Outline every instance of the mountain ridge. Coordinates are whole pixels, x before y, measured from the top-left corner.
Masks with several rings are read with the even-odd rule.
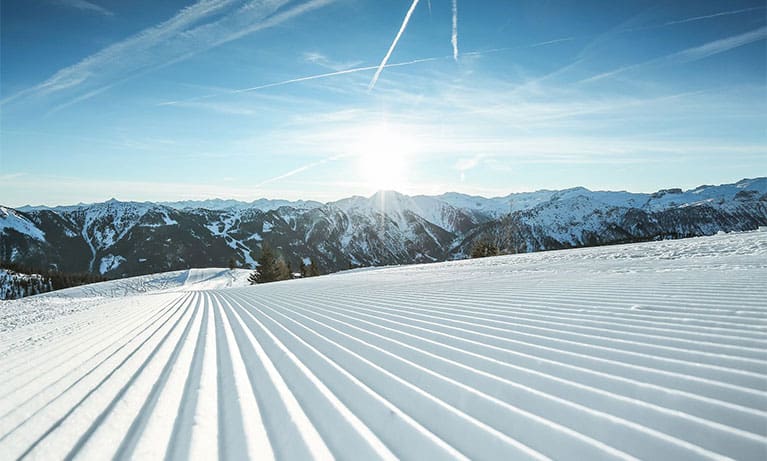
[[[219,199],[179,202],[122,202],[114,199],[96,204],[52,207],[0,207],[0,261],[73,272],[92,271],[114,278],[195,267],[226,266],[232,260],[238,267],[254,267],[265,240],[295,267],[313,257],[326,272],[352,267],[427,262],[464,258],[479,240],[490,240],[504,252],[511,253],[713,234],[720,231],[750,230],[767,225],[767,177],[759,177],[716,186],[704,185],[685,191],[674,187],[647,194],[622,191],[592,191],[584,187],[516,193],[502,197],[488,198],[457,193],[409,196],[395,191],[380,191],[369,197],[354,196],[328,203],[263,199],[247,202]],[[215,209],[193,204],[221,207]]]
[[[663,189],[653,192],[632,192],[624,190],[615,191],[611,190],[593,190],[583,186],[578,186],[562,189],[539,189],[534,191],[512,192],[503,196],[487,197],[452,191],[434,195],[417,194],[412,196],[393,190],[378,190],[369,197],[354,195],[336,200],[325,202],[314,200],[291,200],[277,198],[273,199],[263,197],[249,202],[244,200],[215,198],[194,200],[164,201],[148,201],[120,200],[113,197],[105,201],[64,205],[25,205],[17,207],[4,206],[23,212],[45,210],[67,210],[86,207],[109,202],[145,204],[156,204],[168,206],[175,209],[196,208],[202,208],[214,210],[226,210],[234,208],[243,208],[276,209],[281,206],[304,207],[316,207],[324,205],[333,204],[351,199],[370,199],[380,193],[393,193],[413,198],[424,197],[441,200],[456,206],[467,206],[457,203],[461,200],[478,199],[484,202],[505,202],[514,198],[528,197],[532,198],[552,196],[556,193],[563,193],[577,191],[583,191],[596,194],[602,193],[641,196],[651,196],[662,194],[679,192],[684,193],[695,193],[712,188],[720,188],[726,186],[742,187],[753,182],[758,182],[766,184],[762,188],[767,188],[767,177],[756,177],[752,178],[744,178],[734,183],[724,183],[717,185],[703,184],[691,189],[671,188]]]

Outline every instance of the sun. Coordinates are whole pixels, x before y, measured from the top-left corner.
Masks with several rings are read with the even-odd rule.
[[[389,190],[404,191],[408,184],[408,175],[412,166],[410,160],[416,152],[416,143],[413,137],[409,135],[405,129],[387,124],[377,124],[360,128],[356,133],[351,153],[356,160],[356,171],[359,176],[359,180],[374,190]]]

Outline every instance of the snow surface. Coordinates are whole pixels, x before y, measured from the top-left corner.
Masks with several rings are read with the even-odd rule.
[[[549,252],[424,265],[348,271],[334,275],[238,288],[224,269],[159,274],[77,288],[0,304],[0,452],[6,458],[109,458],[396,459],[603,459],[607,458],[764,460],[767,453],[767,248],[767,231],[680,240]]]
[[[34,239],[44,241],[45,239],[44,233],[31,221],[16,211],[10,208],[0,206],[0,235],[7,232],[7,228],[29,236]]]
[[[99,268],[99,272],[102,274],[115,269],[119,267],[122,263],[128,261],[125,257],[118,255],[117,256],[110,254],[106,256],[101,258]]]

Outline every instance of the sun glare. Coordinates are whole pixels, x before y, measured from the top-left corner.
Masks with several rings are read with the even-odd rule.
[[[415,153],[416,144],[413,138],[404,130],[385,124],[364,127],[360,129],[352,149],[357,163],[356,168],[360,180],[375,190],[392,190],[403,191],[407,188],[408,176],[411,166],[409,161]]]

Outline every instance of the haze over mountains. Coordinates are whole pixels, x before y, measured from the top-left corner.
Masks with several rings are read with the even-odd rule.
[[[650,194],[589,190],[581,187],[557,191],[546,190],[489,198],[450,193],[437,196],[409,196],[391,191],[381,191],[368,198],[356,196],[324,204],[312,201],[260,200],[249,202],[219,199],[199,201],[143,203],[112,200],[101,203],[51,207],[0,207],[0,261],[70,272],[93,271],[113,278],[195,267],[223,267],[232,259],[241,267],[253,267],[265,241],[295,267],[313,257],[325,273],[360,266],[419,263],[464,258],[476,241],[491,240],[504,252],[512,253],[714,234],[718,232],[745,231],[767,225],[767,178],[762,177],[719,186],[704,185],[691,190],[669,189]]]

